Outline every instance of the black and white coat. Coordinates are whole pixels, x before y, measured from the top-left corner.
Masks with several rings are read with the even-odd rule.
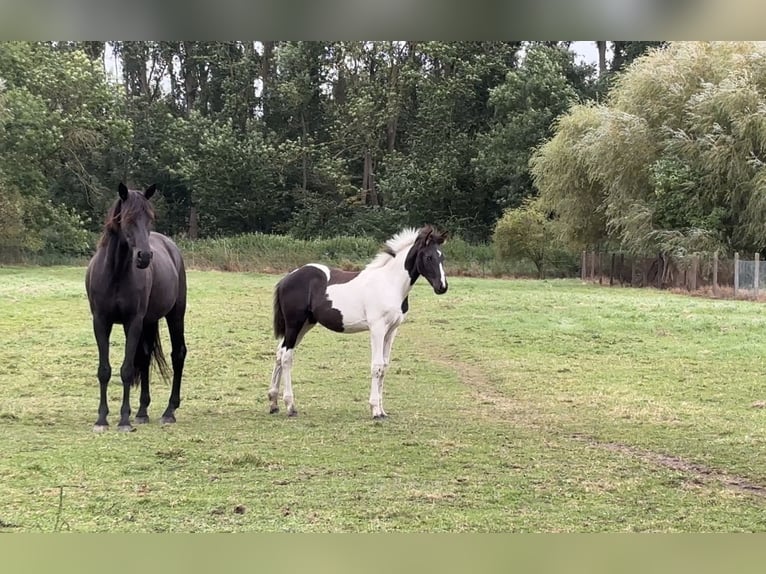
[[[416,280],[422,275],[431,285],[437,294],[444,294],[448,288],[441,246],[447,237],[429,225],[419,229],[406,229],[389,239],[379,254],[360,272],[349,272],[316,263],[304,265],[285,276],[276,286],[274,300],[274,333],[279,340],[269,393],[270,413],[279,412],[278,399],[280,383],[284,383],[283,399],[289,416],[296,414],[291,377],[294,350],[306,333],[318,323],[335,332],[350,333],[369,331],[371,339],[371,382],[369,402],[373,418],[385,417],[382,396],[385,373],[390,361],[391,348],[399,327],[408,312],[408,295]]]

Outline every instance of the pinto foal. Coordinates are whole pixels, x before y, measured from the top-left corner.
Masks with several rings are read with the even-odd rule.
[[[427,224],[419,230],[406,229],[389,239],[379,254],[361,272],[349,272],[314,263],[305,265],[291,272],[276,284],[274,299],[274,332],[279,341],[268,395],[270,402],[270,413],[279,412],[278,399],[280,382],[284,383],[283,399],[289,416],[296,415],[291,376],[294,350],[306,333],[317,323],[335,332],[353,333],[369,330],[371,341],[371,383],[369,401],[373,419],[386,417],[382,399],[384,376],[390,361],[391,348],[399,326],[403,321],[408,310],[408,295],[415,281],[422,275],[432,286],[436,294],[444,294],[448,288],[444,267],[444,257],[440,247],[446,239],[446,233],[440,233]]]

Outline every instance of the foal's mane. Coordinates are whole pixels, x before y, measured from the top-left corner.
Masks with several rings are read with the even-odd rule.
[[[134,221],[141,215],[148,216],[149,220],[153,222],[155,218],[155,213],[150,202],[144,198],[140,192],[130,191],[126,200],[120,198],[116,199],[107,214],[105,221],[102,235],[99,242],[99,246],[104,246],[108,243],[111,236],[119,232],[121,223],[129,224]]]
[[[430,236],[441,239],[442,235],[438,232],[430,225],[426,225],[420,229],[412,228],[405,228],[386,241],[380,251],[370,263],[364,269],[374,269],[382,267],[403,251],[410,248],[419,238]]]

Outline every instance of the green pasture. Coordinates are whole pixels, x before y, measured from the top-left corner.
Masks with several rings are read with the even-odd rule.
[[[188,355],[177,425],[158,424],[170,387],[157,376],[152,387],[151,423],[127,434],[115,432],[122,388],[117,377],[124,340],[119,326],[113,333],[110,432],[91,433],[98,403],[97,360],[81,267],[0,267],[0,532],[390,531],[573,532],[612,531],[763,531],[766,526],[766,311],[758,303],[695,298],[650,290],[600,287],[573,280],[546,281],[452,278],[448,294],[438,297],[421,281],[410,296],[410,313],[397,338],[385,389],[387,420],[373,423],[369,415],[369,341],[366,334],[339,335],[316,327],[297,349],[293,380],[299,416],[268,415],[267,391],[275,346],[271,331],[271,297],[276,275],[196,270],[189,271]],[[170,352],[166,329],[162,328],[166,353]]]

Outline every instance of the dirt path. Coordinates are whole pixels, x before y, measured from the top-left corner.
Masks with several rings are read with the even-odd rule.
[[[677,471],[686,475],[686,480],[694,484],[718,484],[731,491],[748,494],[766,499],[766,485],[758,484],[747,478],[716,469],[675,456],[656,452],[617,442],[607,442],[582,434],[562,434],[536,418],[524,404],[497,391],[480,366],[474,364],[451,360],[443,356],[430,356],[429,359],[446,368],[455,372],[459,377],[474,393],[478,403],[490,407],[477,409],[485,416],[489,416],[494,412],[501,411],[504,419],[511,420],[512,424],[546,432],[567,440],[575,440],[593,448],[601,449],[637,459],[644,463]]]
[[[744,477],[734,475],[674,456],[655,452],[616,442],[605,442],[583,435],[574,435],[570,438],[583,442],[589,446],[634,457],[644,462],[678,471],[688,475],[691,482],[699,484],[703,483],[716,482],[734,491],[743,492],[766,498],[766,486],[755,483]]]

